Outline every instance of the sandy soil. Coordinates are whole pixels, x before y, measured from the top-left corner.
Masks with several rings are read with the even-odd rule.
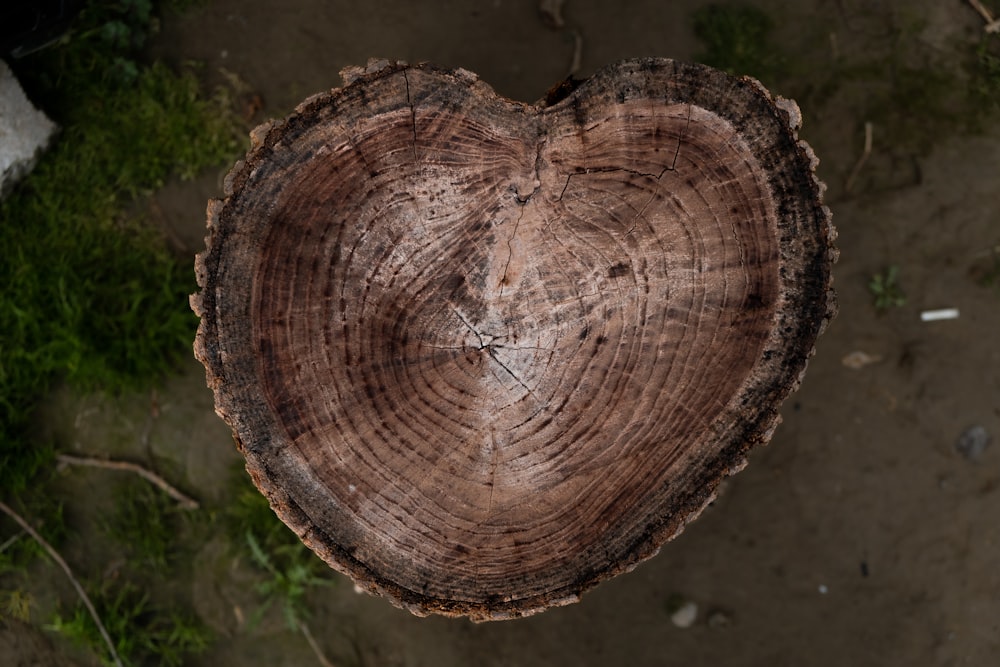
[[[479,625],[460,620],[413,617],[382,600],[355,594],[346,580],[313,599],[311,628],[324,649],[340,665],[844,665],[990,665],[1000,656],[1000,446],[969,459],[955,448],[961,433],[975,424],[1000,437],[1000,291],[976,285],[968,270],[1000,242],[1000,135],[943,137],[931,153],[907,162],[879,144],[850,197],[842,186],[861,152],[859,121],[847,97],[822,108],[807,108],[803,135],[819,152],[843,252],[836,273],[842,312],[821,340],[802,388],[789,402],[775,437],[728,486],[716,504],[651,561],[585,595],[581,603],[518,621]],[[278,3],[217,0],[164,23],[156,51],[171,60],[203,60],[207,78],[221,81],[220,67],[237,75],[266,102],[260,118],[284,114],[307,95],[339,85],[338,70],[374,56],[466,67],[510,98],[533,101],[566,75],[574,53],[573,29],[583,37],[581,75],[618,58],[648,55],[692,59],[698,48],[688,17],[701,3],[567,1],[564,10],[567,28],[553,31],[540,20],[534,0],[333,2],[300,0]],[[200,367],[194,361],[158,395],[161,416],[147,435],[149,446],[185,470],[190,487],[209,497],[236,456],[224,424],[215,417]],[[196,665],[316,665],[304,641],[275,621],[251,635],[240,631],[231,609],[245,599],[245,584],[227,575],[220,545],[211,543],[198,555],[195,589],[198,609],[223,637]],[[812,34],[835,32],[851,47],[880,49],[879,21],[897,9],[892,3],[809,2],[759,2],[779,23],[775,30],[792,44]],[[155,211],[178,245],[191,253],[202,245],[205,200],[220,194],[218,173],[191,183],[170,185],[158,196]],[[963,2],[904,3],[927,22],[920,39],[930,49],[970,40],[982,23]],[[143,406],[123,409],[92,399],[67,399],[66,411],[89,415],[63,436],[76,443],[86,439],[87,420],[142,419]],[[898,263],[907,305],[877,315],[866,285],[873,272]],[[674,627],[665,606],[677,594],[696,603],[700,612],[692,628]],[[921,323],[922,309],[958,307],[958,320]],[[841,359],[860,350],[879,360],[856,370]]]

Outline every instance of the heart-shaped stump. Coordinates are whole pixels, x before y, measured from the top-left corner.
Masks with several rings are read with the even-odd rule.
[[[307,100],[288,118],[256,129],[251,149],[226,180],[226,199],[210,203],[208,250],[197,258],[200,292],[192,304],[202,319],[196,344],[221,416],[232,426],[249,471],[280,517],[319,555],[362,587],[418,614],[432,612],[484,620],[519,616],[576,600],[581,592],[651,557],[710,501],[720,480],[745,466],[747,450],[770,439],[781,402],[797,387],[820,330],[834,313],[831,273],[834,235],[810,148],[796,137],[800,119],[795,103],[773,97],[756,81],[666,59],[644,59],[609,66],[553,104],[524,105],[501,98],[469,72],[382,62],[348,73],[349,85]]]

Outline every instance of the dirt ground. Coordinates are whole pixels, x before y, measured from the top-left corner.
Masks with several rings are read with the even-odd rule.
[[[847,95],[821,108],[806,108],[802,136],[816,148],[839,235],[841,258],[835,272],[841,312],[820,342],[802,387],[784,407],[784,420],[769,446],[753,454],[749,467],[731,480],[717,503],[651,561],[585,595],[580,603],[526,619],[478,625],[462,620],[414,617],[382,600],[355,593],[346,579],[311,599],[313,634],[337,665],[435,666],[630,665],[992,665],[1000,654],[1000,363],[1000,288],[979,286],[969,273],[1000,243],[1000,133],[942,136],[929,153],[905,159],[877,141],[850,194],[844,186],[864,146],[854,99]],[[702,2],[568,0],[563,8],[566,27],[553,30],[540,19],[537,0],[443,0],[436,2],[291,0],[280,3],[216,0],[164,21],[156,52],[171,61],[200,60],[210,81],[234,74],[265,102],[256,120],[285,114],[309,94],[339,85],[339,69],[379,57],[468,68],[506,97],[534,101],[568,73],[578,34],[582,39],[580,76],[621,58],[652,55],[692,60],[700,48],[689,19]],[[76,416],[61,436],[78,446],[113,431],[145,430],[147,446],[185,470],[187,487],[210,499],[236,457],[226,426],[215,415],[202,370],[194,360],[157,395],[161,415],[150,427],[144,399],[113,406],[106,399],[62,397],[61,412]],[[919,43],[933,50],[975,41],[983,21],[963,2],[807,2],[756,2],[774,18],[776,35],[793,47],[815,34],[837,34],[841,48],[881,48],[880,21],[902,8],[924,20]],[[225,574],[226,557],[220,544],[210,543],[198,554],[192,586],[197,609],[222,637],[195,665],[317,665],[304,640],[277,621],[243,633],[232,609],[248,602],[238,580]],[[221,194],[220,173],[189,183],[169,185],[157,196],[155,210],[177,245],[191,254],[203,246],[205,201]],[[906,305],[878,314],[867,282],[889,264],[899,265]],[[964,456],[955,443],[972,426],[983,427],[995,442],[978,456]],[[688,629],[674,626],[666,607],[677,595],[698,604],[698,618]],[[959,308],[958,319],[922,323],[921,310]],[[871,355],[873,363],[854,369],[842,361],[857,350]]]

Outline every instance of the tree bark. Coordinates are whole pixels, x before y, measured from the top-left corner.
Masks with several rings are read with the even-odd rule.
[[[210,202],[208,249],[196,261],[201,293],[191,300],[202,320],[195,346],[222,417],[232,426],[249,471],[280,517],[319,555],[362,587],[418,614],[437,613],[487,620],[520,616],[577,600],[580,593],[652,556],[710,502],[721,479],[744,467],[749,449],[770,439],[782,401],[798,386],[817,336],[835,311],[831,274],[835,237],[810,148],[796,137],[801,118],[794,102],[773,97],[755,80],[663,59],[628,60],[602,70],[551,106],[503,100],[470,72],[383,62],[347,72],[345,87],[308,99],[290,117],[255,130],[251,150],[227,178],[225,200]]]

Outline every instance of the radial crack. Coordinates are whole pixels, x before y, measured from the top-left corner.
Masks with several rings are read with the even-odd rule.
[[[507,240],[508,257],[504,266],[503,272],[499,282],[500,296],[502,299],[504,287],[507,283],[507,275],[513,255],[513,240],[517,233],[520,224],[524,215],[524,208],[522,208],[511,233]]]
[[[516,374],[505,364],[497,358],[493,346],[488,346],[484,348],[491,358],[519,384],[527,391],[527,393],[537,400],[531,388]]]
[[[407,103],[410,109],[412,133],[412,146],[413,158],[416,163],[417,160],[417,153],[416,149],[417,141],[416,124],[415,109],[412,102],[407,71],[403,70],[404,79],[406,91]]]

